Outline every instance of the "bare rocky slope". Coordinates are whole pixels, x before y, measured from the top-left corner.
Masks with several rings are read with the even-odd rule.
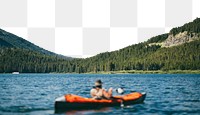
[[[162,47],[168,47],[175,46],[190,42],[195,40],[200,39],[200,34],[196,33],[190,33],[186,31],[184,31],[184,32],[176,34],[177,35],[170,34],[166,40],[162,43],[161,42]]]

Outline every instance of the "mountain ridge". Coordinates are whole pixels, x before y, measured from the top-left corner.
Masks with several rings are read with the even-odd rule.
[[[41,54],[37,52],[33,52],[28,50],[22,50],[18,48],[12,48],[8,47],[3,50],[3,48],[0,52],[1,59],[0,60],[0,73],[7,72],[17,71],[25,73],[47,73],[52,72],[63,73],[82,73],[106,71],[137,70],[149,71],[154,70],[161,70],[165,71],[172,70],[200,70],[200,41],[199,37],[200,33],[200,17],[191,22],[187,23],[180,27],[174,28],[168,33],[152,37],[146,41],[136,44],[131,45],[121,49],[114,51],[101,53],[89,58],[83,59],[75,59],[69,60],[63,59],[53,56],[48,56],[45,54]],[[164,43],[167,43],[171,45],[167,45],[163,47]],[[9,46],[9,42],[7,45]],[[15,56],[15,58],[12,57]]]
[[[70,58],[72,57],[68,57],[58,54],[55,53],[44,49],[45,48],[42,48],[32,43],[27,40],[23,39],[23,38],[13,34],[5,31],[5,30],[0,29],[0,47],[8,47],[17,48],[21,48],[34,51],[38,52],[42,54],[44,54],[56,56],[63,58]]]

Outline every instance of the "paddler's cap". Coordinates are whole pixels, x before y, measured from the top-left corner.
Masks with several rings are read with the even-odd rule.
[[[101,80],[97,80],[95,83],[95,86],[101,86],[103,84]]]

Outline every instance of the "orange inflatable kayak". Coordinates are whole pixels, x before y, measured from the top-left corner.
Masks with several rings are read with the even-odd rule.
[[[55,102],[55,110],[70,110],[87,109],[92,109],[104,107],[116,106],[120,106],[123,102],[123,105],[129,105],[133,104],[142,103],[144,100],[146,96],[146,93],[133,92],[133,93],[128,94],[121,96],[115,96],[111,99],[107,100],[109,99],[94,100],[96,99],[82,97],[77,95],[69,94],[63,96],[56,99]]]

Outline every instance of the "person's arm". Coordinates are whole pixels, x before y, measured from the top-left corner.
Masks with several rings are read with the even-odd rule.
[[[106,90],[103,89],[103,93],[104,97],[108,98],[108,99],[112,97],[112,89],[111,87],[108,91],[107,93]]]

